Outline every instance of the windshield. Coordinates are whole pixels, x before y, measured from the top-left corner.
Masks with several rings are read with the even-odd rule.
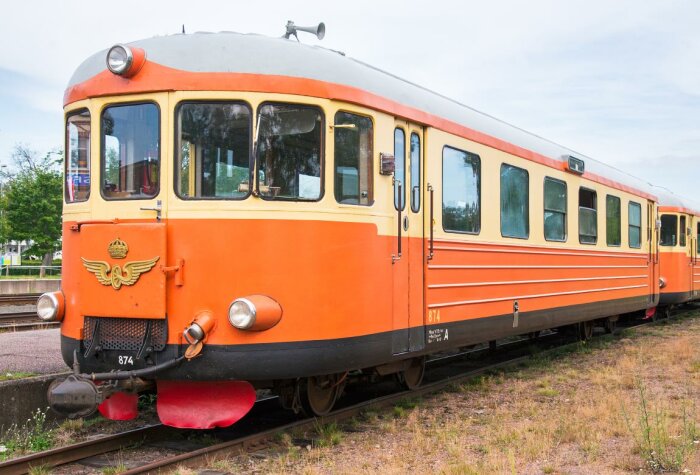
[[[160,159],[159,144],[159,109],[154,103],[126,104],[111,106],[104,109],[101,121],[102,164],[101,187],[103,196],[108,199],[140,199],[156,197],[159,190]]]
[[[260,107],[258,119],[259,125],[257,143],[258,192],[263,199],[317,200],[321,199],[321,170],[322,114],[318,108],[291,104],[267,104]]]

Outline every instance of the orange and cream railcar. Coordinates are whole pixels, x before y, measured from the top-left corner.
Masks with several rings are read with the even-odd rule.
[[[96,406],[110,418],[134,417],[136,391],[155,383],[161,420],[180,427],[208,427],[233,423],[252,406],[254,387],[273,387],[286,404],[320,414],[329,411],[349,371],[397,372],[408,386],[419,385],[427,353],[565,325],[605,320],[611,324],[619,314],[653,308],[658,302],[658,273],[654,222],[656,199],[641,182],[604,165],[331,50],[263,36],[222,33],[160,37],[117,46],[89,58],[73,75],[65,95],[67,149],[62,291],[42,298],[39,312],[46,318],[60,319],[63,356],[77,374],[54,384],[49,395],[53,407],[73,416],[90,412]]]
[[[692,204],[687,200],[662,190],[656,192],[659,198],[658,210],[660,223],[659,242],[660,272],[660,306],[666,311],[672,306],[700,298],[700,263],[698,259],[698,232],[700,232],[700,207]]]

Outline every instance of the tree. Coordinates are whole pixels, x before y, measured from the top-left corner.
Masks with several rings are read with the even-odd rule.
[[[9,181],[4,190],[6,202],[6,220],[9,238],[19,241],[25,240],[33,242],[29,251],[43,256],[42,266],[51,265],[53,253],[60,249],[62,200],[62,178],[60,167],[62,160],[61,154],[54,151],[48,153],[43,157],[37,157],[36,152],[18,144],[13,155],[14,164],[18,171],[14,174],[7,174]],[[44,276],[44,268],[42,267],[40,277]],[[58,160],[51,157],[59,154]]]

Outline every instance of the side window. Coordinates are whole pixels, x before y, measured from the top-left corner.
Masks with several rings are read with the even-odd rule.
[[[502,236],[507,237],[522,238],[526,239],[529,235],[529,175],[527,170],[502,163],[500,174],[501,229]]]
[[[597,196],[596,191],[584,188],[579,188],[579,241],[583,244],[595,244],[597,241]]]
[[[687,225],[686,224],[686,216],[682,216],[680,217],[679,236],[679,242],[680,246],[686,246]]]
[[[68,116],[66,120],[66,132],[65,191],[65,199],[66,203],[85,201],[89,198],[90,190],[90,142],[91,126],[90,121],[91,117],[89,110],[82,110]]]
[[[608,195],[606,197],[606,242],[608,246],[621,246],[621,201],[619,197]]]
[[[547,241],[566,241],[567,235],[567,221],[566,217],[567,209],[567,187],[565,182],[548,177],[546,177],[544,183],[544,236]]]
[[[628,216],[629,220],[628,227],[628,232],[629,246],[633,248],[641,248],[641,204],[634,202],[630,202],[628,206]]]
[[[411,180],[410,194],[411,210],[416,213],[420,210],[421,180],[421,149],[420,138],[417,133],[412,133],[410,143],[410,158]]]
[[[405,198],[407,185],[405,182],[405,132],[401,128],[396,128],[394,135],[394,155],[395,159],[394,190],[394,202],[395,208],[403,210],[405,207]],[[399,196],[399,182],[401,185],[401,196]]]
[[[197,102],[180,104],[176,110],[177,123],[176,176],[175,184],[177,196],[186,199],[243,199],[250,193],[250,172],[251,110],[246,104],[227,102],[218,103]]]
[[[336,201],[344,204],[371,205],[373,201],[373,182],[372,162],[373,148],[373,125],[370,118],[345,112],[338,112],[335,116],[334,134],[335,166],[335,185],[334,190]]]
[[[442,212],[443,230],[450,232],[457,232],[477,234],[480,232],[480,159],[478,155],[445,146],[443,150],[443,163],[442,182],[443,186],[442,199]]]
[[[662,246],[674,246],[677,244],[678,222],[678,217],[674,215],[661,215],[661,221],[660,244]]]

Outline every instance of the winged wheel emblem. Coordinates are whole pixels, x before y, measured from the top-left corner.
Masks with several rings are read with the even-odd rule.
[[[120,289],[122,285],[130,286],[135,284],[138,280],[141,274],[145,273],[151,270],[159,259],[159,256],[148,260],[128,262],[122,266],[118,265],[111,267],[108,262],[96,260],[89,260],[81,257],[84,265],[87,270],[95,275],[99,283],[103,285],[110,285],[116,290]]]

